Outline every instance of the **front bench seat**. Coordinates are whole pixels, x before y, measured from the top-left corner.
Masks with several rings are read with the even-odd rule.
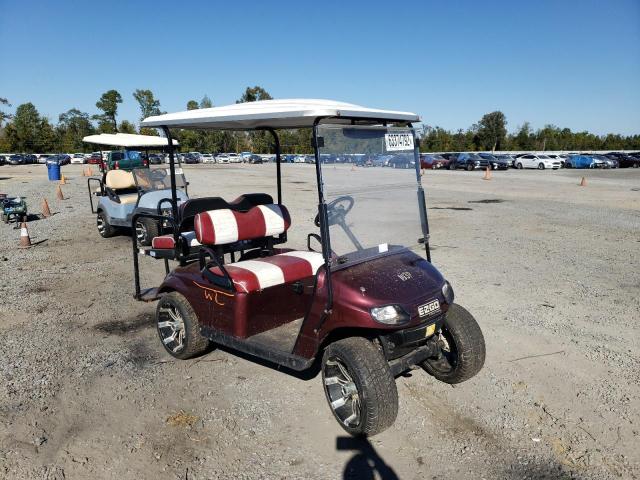
[[[106,187],[111,191],[117,201],[122,204],[127,204],[136,203],[138,199],[137,187],[132,173],[124,170],[111,170],[106,173],[105,183]],[[136,190],[135,192],[131,192],[131,190]]]
[[[207,211],[197,214],[194,222],[197,241],[204,245],[223,245],[248,240],[270,237],[284,233],[289,229],[291,222],[288,210],[281,204],[257,205],[246,212],[240,212],[229,209]],[[303,279],[315,275],[320,266],[324,264],[324,259],[320,253],[308,251],[290,251],[270,256],[236,262],[224,265],[237,291],[247,293],[262,290],[266,288]],[[211,267],[210,272],[217,276],[224,277],[221,267]]]

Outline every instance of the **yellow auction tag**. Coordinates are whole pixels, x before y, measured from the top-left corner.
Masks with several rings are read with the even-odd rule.
[[[433,324],[431,325],[430,325],[426,328],[426,332],[425,337],[429,337],[435,333],[436,324]]]

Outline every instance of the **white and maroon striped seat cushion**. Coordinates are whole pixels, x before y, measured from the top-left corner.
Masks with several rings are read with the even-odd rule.
[[[173,235],[169,234],[152,238],[152,248],[157,249],[174,249],[175,243]],[[182,232],[181,235],[185,243],[190,246],[198,246],[201,244],[197,241],[195,231],[189,232]]]
[[[315,275],[317,271],[324,262],[322,254],[308,251],[290,251],[284,253],[267,257],[231,263],[224,266],[233,281],[237,291],[248,293],[274,286],[299,280]],[[216,275],[223,275],[219,267],[214,267],[209,270]]]
[[[246,212],[240,212],[229,209],[219,209],[200,213],[196,215],[194,221],[197,241],[205,245],[220,245],[232,243],[243,240],[249,240],[277,235],[287,231],[291,222],[288,210],[282,205],[270,204],[268,205],[261,205],[253,207]]]

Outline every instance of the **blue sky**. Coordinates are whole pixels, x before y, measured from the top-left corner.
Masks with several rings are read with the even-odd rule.
[[[506,114],[511,131],[527,120],[536,128],[548,123],[598,133],[640,133],[640,4],[639,0],[583,1],[367,1],[161,1],[122,1],[96,2],[0,0],[0,97],[7,97],[14,106],[29,100],[54,121],[61,112],[73,107],[96,114],[95,102],[103,92],[114,87],[124,96],[119,118],[137,121],[140,113],[131,93],[137,88],[150,88],[166,112],[184,110],[187,101],[208,94],[217,106],[235,102],[246,86],[261,85],[277,98],[309,97],[342,100],[374,107],[408,110],[419,113],[427,125],[456,129],[469,127],[485,113],[498,109]]]

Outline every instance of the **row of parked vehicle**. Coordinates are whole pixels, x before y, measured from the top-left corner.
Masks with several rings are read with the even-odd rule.
[[[425,169],[434,169],[447,168],[451,170],[464,169],[469,171],[490,168],[494,170],[506,170],[510,168],[525,169],[537,169],[541,170],[550,169],[556,170],[562,168],[622,168],[631,167],[636,168],[640,167],[640,152],[632,153],[611,152],[606,154],[571,153],[567,154],[521,153],[516,155],[506,154],[474,153],[466,153],[421,154],[421,167]]]

